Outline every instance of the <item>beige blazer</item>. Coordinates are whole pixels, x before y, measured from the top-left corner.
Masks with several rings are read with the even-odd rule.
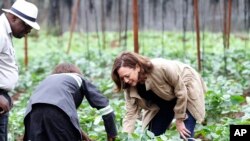
[[[146,87],[146,90],[151,90],[157,95],[163,99],[168,101],[177,98],[176,104],[174,108],[175,118],[186,118],[186,110],[188,110],[199,123],[203,121],[205,116],[205,104],[204,95],[206,91],[206,87],[202,79],[198,73],[194,69],[187,65],[180,62],[176,61],[167,60],[158,58],[159,59],[153,59],[150,61],[154,64],[154,68],[151,74],[147,76],[147,79],[145,83]],[[137,92],[136,87],[131,87],[126,90],[125,89],[126,112],[125,117],[123,121],[123,131],[125,132],[132,133],[134,130],[135,123],[138,118],[142,116],[142,120],[143,128],[145,128],[156,114],[159,110],[158,106],[147,101],[141,98]]]

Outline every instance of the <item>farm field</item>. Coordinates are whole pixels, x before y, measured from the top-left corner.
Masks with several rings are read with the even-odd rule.
[[[87,34],[82,33],[74,34],[71,44],[70,53],[66,53],[68,45],[69,35],[67,32],[62,36],[55,36],[49,35],[40,32],[38,36],[28,36],[28,51],[29,63],[26,70],[24,63],[24,40],[13,39],[19,64],[20,74],[18,85],[12,95],[15,100],[14,107],[10,112],[9,125],[9,132],[8,136],[10,141],[17,141],[21,140],[24,130],[23,123],[23,117],[28,100],[38,83],[44,78],[50,74],[55,65],[61,62],[69,62],[78,65],[81,69],[86,77],[96,85],[104,95],[108,97],[116,115],[116,123],[119,132],[117,141],[176,141],[180,140],[179,135],[175,129],[174,123],[165,134],[155,138],[152,133],[141,130],[141,122],[138,121],[135,132],[131,135],[121,132],[122,121],[125,113],[124,98],[122,93],[114,93],[113,89],[114,85],[111,78],[111,69],[114,58],[122,51],[133,51],[133,39],[132,32],[128,32],[127,41],[123,38],[119,41],[119,33],[105,32],[106,43],[102,44],[101,40],[103,36],[96,36],[96,32]],[[204,123],[197,125],[196,130],[195,139],[199,141],[229,141],[229,125],[234,124],[250,124],[250,90],[249,86],[250,66],[250,46],[249,35],[231,34],[230,39],[230,48],[226,49],[223,46],[223,39],[221,34],[211,33],[203,33],[201,38],[202,60],[202,69],[201,74],[207,85],[208,90],[205,97],[206,101],[206,119]],[[197,57],[195,33],[190,32],[185,34],[185,39],[183,39],[183,33],[173,32],[140,32],[140,53],[153,58],[160,57],[168,59],[179,60],[192,66],[197,69]],[[106,140],[106,133],[105,133],[102,120],[95,109],[91,108],[85,99],[78,110],[78,114],[82,128],[92,138],[97,141],[102,141]]]

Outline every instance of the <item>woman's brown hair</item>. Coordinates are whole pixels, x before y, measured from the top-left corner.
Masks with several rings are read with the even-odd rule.
[[[112,73],[111,75],[112,79],[116,85],[116,88],[117,92],[121,91],[122,87],[124,89],[126,88],[126,84],[121,80],[119,76],[118,71],[121,67],[128,67],[133,69],[137,68],[136,67],[137,64],[140,68],[139,76],[138,80],[140,81],[144,81],[146,78],[146,74],[148,74],[152,72],[153,66],[151,62],[147,57],[140,55],[136,53],[130,52],[124,52],[115,58],[114,63],[112,69]]]
[[[54,69],[52,73],[52,74],[67,73],[76,73],[82,75],[80,68],[79,68],[73,64],[67,63],[60,63],[62,64],[58,64]]]

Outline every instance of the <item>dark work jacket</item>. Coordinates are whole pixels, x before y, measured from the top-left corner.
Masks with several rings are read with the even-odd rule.
[[[117,132],[115,124],[115,117],[114,113],[112,109],[109,105],[108,99],[101,94],[95,86],[88,81],[82,78],[78,74],[70,73],[63,73],[61,74],[54,74],[49,76],[40,83],[31,97],[28,105],[26,110],[25,117],[30,113],[32,109],[32,105],[40,103],[53,105],[59,108],[65,112],[69,117],[73,125],[80,131],[80,126],[77,113],[77,109],[80,105],[84,97],[85,96],[91,107],[95,108],[99,110],[106,109],[102,117],[104,121],[105,129],[108,135],[112,136],[116,136]]]

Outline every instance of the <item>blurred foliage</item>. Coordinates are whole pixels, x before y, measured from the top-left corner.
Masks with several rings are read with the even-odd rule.
[[[141,130],[141,122],[138,120],[134,134],[127,134],[122,132],[122,122],[125,112],[124,101],[123,94],[118,94],[113,92],[114,85],[110,77],[113,60],[120,52],[126,50],[133,51],[133,36],[129,31],[126,42],[127,46],[125,46],[125,40],[117,41],[118,33],[105,33],[106,37],[105,50],[102,43],[98,47],[98,39],[95,33],[83,34],[74,34],[72,42],[72,47],[69,54],[66,54],[69,36],[67,33],[62,36],[56,37],[39,32],[39,36],[29,37],[29,64],[26,70],[23,61],[23,40],[14,40],[15,47],[20,69],[20,77],[18,85],[12,95],[20,95],[14,104],[14,107],[10,113],[9,126],[9,141],[20,140],[24,129],[23,124],[23,117],[28,100],[34,89],[41,80],[50,74],[55,65],[61,62],[70,62],[79,66],[84,73],[84,75],[96,85],[104,95],[108,97],[116,115],[116,120],[119,133],[117,140],[120,141],[176,141],[180,140],[179,135],[176,130],[174,122],[168,131],[163,135],[156,137],[150,132]],[[224,51],[222,37],[220,34],[205,33],[201,42],[202,48],[202,75],[207,85],[208,91],[206,94],[206,118],[204,124],[197,124],[195,136],[196,140],[212,141],[225,141],[229,140],[229,124],[250,124],[250,119],[249,98],[242,92],[249,86],[250,66],[250,61],[249,40],[247,41],[232,35],[230,41],[230,48]],[[168,59],[172,59],[179,60],[197,68],[195,34],[193,33],[187,33],[185,40],[182,33],[168,32],[164,33],[150,32],[142,32],[140,35],[140,53],[150,57],[162,57]],[[106,140],[106,134],[103,126],[103,122],[96,109],[91,108],[85,99],[78,110],[81,127],[96,141],[102,141]]]

